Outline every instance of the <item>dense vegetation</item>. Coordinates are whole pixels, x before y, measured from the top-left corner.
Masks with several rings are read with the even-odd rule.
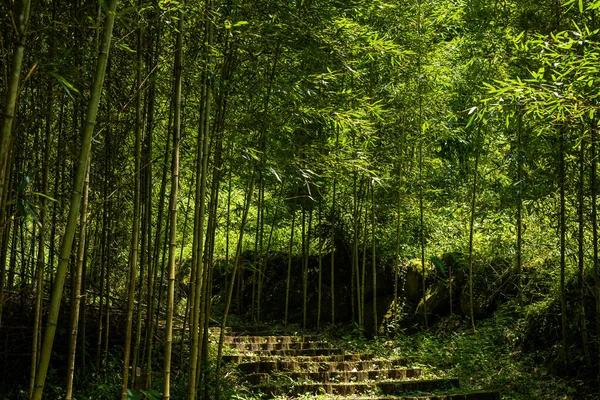
[[[461,346],[468,354],[451,358],[459,375],[467,368],[488,372],[482,363],[469,364],[473,341],[484,344],[475,358],[498,361],[498,378],[480,386],[501,386],[517,398],[539,398],[541,387],[579,396],[596,394],[600,365],[600,276],[597,210],[597,150],[600,53],[597,14],[600,2],[587,0],[347,0],[244,1],[108,0],[12,0],[0,2],[0,86],[2,97],[0,167],[0,393],[10,398],[134,397],[133,385],[147,387],[143,395],[193,399],[206,394],[221,374],[221,346],[208,345],[208,325],[276,321],[308,330],[349,323],[361,335],[394,337],[406,346],[420,338],[414,352],[439,361]]]

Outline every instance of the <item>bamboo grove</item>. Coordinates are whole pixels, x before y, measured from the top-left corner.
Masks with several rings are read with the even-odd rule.
[[[3,374],[0,391],[21,398],[73,398],[95,379],[117,373],[119,391],[106,396],[130,399],[135,385],[157,389],[163,398],[222,398],[220,385],[223,331],[214,357],[208,341],[209,326],[275,320],[309,329],[348,321],[373,334],[398,329],[407,318],[425,328],[438,311],[433,300],[438,286],[449,295],[449,313],[463,313],[475,332],[486,300],[481,288],[491,279],[486,265],[502,259],[503,270],[493,275],[527,306],[542,307],[531,291],[538,275],[551,276],[553,284],[535,290],[559,300],[558,317],[549,317],[548,329],[560,339],[560,361],[570,369],[569,352],[580,352],[587,366],[600,368],[600,274],[597,223],[597,80],[600,54],[596,14],[598,1],[370,0],[329,1],[149,0],[13,0],[0,4],[0,84],[3,110],[0,143],[0,340],[17,344],[0,352]],[[419,277],[414,312],[408,313],[409,273]],[[457,272],[442,256],[459,252],[463,269]],[[11,362],[27,367],[28,380],[11,376]]]

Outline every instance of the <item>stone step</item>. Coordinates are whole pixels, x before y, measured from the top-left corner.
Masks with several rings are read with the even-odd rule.
[[[298,342],[294,343],[227,343],[226,345],[230,348],[236,349],[242,351],[251,351],[255,352],[260,351],[285,350],[310,350],[331,349],[331,344],[323,342]]]
[[[302,343],[319,342],[323,342],[323,338],[318,336],[224,336],[224,343],[249,343],[253,344],[274,343]]]
[[[240,363],[238,366],[241,371],[245,373],[294,372],[302,371],[311,372],[330,372],[351,371],[355,370],[359,371],[385,369],[407,365],[407,361],[402,359],[390,360],[342,361],[297,361],[293,359],[280,359],[282,360],[268,361],[248,362]]]
[[[372,383],[314,383],[291,385],[271,385],[267,384],[254,386],[253,391],[262,393],[268,398],[272,398],[276,396],[296,396],[310,394],[328,394],[342,396],[361,394],[371,390],[377,390],[386,396],[400,396],[415,392],[423,392],[422,394],[435,391],[456,388],[459,386],[458,379],[435,379],[430,380],[395,381]]]
[[[267,373],[255,373],[246,375],[244,378],[247,382],[253,385],[259,385],[283,379],[291,379],[295,381],[301,380],[304,381],[308,380],[317,383],[344,383],[386,380],[402,380],[421,377],[423,373],[422,369],[418,368],[400,368],[396,369],[390,369],[351,371],[325,372],[292,372],[281,375],[275,375]]]
[[[209,327],[208,330],[209,334],[215,336],[219,336],[221,331],[221,328],[219,327]],[[232,331],[231,327],[225,327],[225,335],[232,335],[233,331]]]
[[[295,331],[289,328],[280,327],[254,326],[231,326],[231,332],[236,336],[241,335],[264,336],[284,335],[297,334]]]
[[[241,354],[237,355],[225,355],[221,357],[223,362],[239,363],[266,362],[277,362],[281,361],[288,362],[335,362],[358,361],[364,361],[373,360],[374,355],[369,353],[359,354],[320,355],[314,356],[308,355],[293,356],[285,355],[276,355],[260,353],[261,354],[249,355],[245,355]]]
[[[257,356],[286,357],[319,356],[329,356],[344,355],[344,351],[342,349],[320,348],[314,349],[302,349],[280,350],[265,350],[249,351],[245,351],[245,355]]]

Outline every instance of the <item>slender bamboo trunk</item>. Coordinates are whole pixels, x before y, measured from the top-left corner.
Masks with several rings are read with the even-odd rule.
[[[166,218],[163,230],[164,210],[169,200],[166,192],[170,162],[169,156],[172,152],[171,139],[171,134],[167,133],[167,138],[163,154],[161,181],[157,219],[157,225],[154,242],[152,261],[152,282],[148,282],[149,288],[149,295],[150,309],[147,324],[149,326],[146,330],[145,340],[147,376],[151,377],[152,367],[154,332],[155,326],[158,326],[160,314],[164,273],[166,261],[166,248],[168,244],[169,218]],[[173,99],[170,95],[169,108],[168,127],[172,127],[173,115]],[[148,155],[150,153],[149,146],[147,148]]]
[[[401,232],[401,193],[398,189],[397,215],[396,238],[396,258],[394,266],[394,315],[393,313],[394,322],[397,324],[399,320],[398,293],[398,286],[400,263]],[[452,314],[452,293],[450,287],[450,309]]]
[[[303,203],[302,208],[301,233],[302,251],[302,255],[301,259],[302,265],[302,273],[303,307],[302,306],[303,314],[303,328],[306,328],[307,302],[307,289],[306,285],[307,267],[306,244],[306,211]]]
[[[360,227],[360,211],[358,195],[359,191],[357,184],[357,173],[355,170],[353,178],[353,232],[351,278],[351,305],[353,320],[358,316],[358,323],[361,328],[363,327],[362,318],[361,305],[360,298],[361,300],[359,265],[358,242]]]
[[[98,358],[105,371],[108,365],[108,341],[110,333],[110,299],[112,287],[110,283],[113,253],[112,248],[113,243],[112,238],[112,233],[114,228],[113,209],[113,202],[115,201],[111,195],[113,188],[113,178],[111,172],[114,148],[113,133],[115,125],[109,124],[106,131],[106,141],[105,148],[106,168],[105,172],[106,176],[107,203],[105,205],[107,214],[107,225],[106,229],[109,235],[106,242],[105,269],[104,298],[99,300],[104,302],[104,328],[102,333],[101,344],[98,349]],[[111,64],[109,60],[106,73],[110,76],[110,70]],[[110,113],[112,108],[109,104],[108,111]]]
[[[269,235],[265,252],[265,254],[268,254],[271,248],[272,240],[275,227],[276,226],[279,219],[279,217],[280,207],[276,207],[276,208],[271,225],[271,229],[270,230]],[[284,189],[284,185],[282,181],[281,182],[281,186],[278,198],[281,199],[283,198]]]
[[[261,177],[259,187],[259,197],[258,202],[259,206],[258,211],[259,216],[258,231],[258,266],[257,271],[258,275],[257,288],[257,322],[261,322],[261,314],[262,292],[264,272],[264,208],[265,186],[264,177],[261,172]],[[263,165],[267,165],[264,159],[262,161]]]
[[[108,348],[110,332],[110,327],[111,303],[110,305],[111,289],[112,287],[110,282],[112,266],[112,253],[110,245],[110,240],[108,250],[106,264],[105,303],[105,325],[103,342],[102,357],[102,364],[105,369],[108,365]],[[112,202],[109,202],[109,209],[111,210],[108,215],[112,216]],[[109,220],[112,221],[111,216]],[[111,228],[112,231],[112,225]]]
[[[286,326],[288,322],[289,306],[290,295],[291,279],[291,271],[292,265],[293,247],[296,215],[295,208],[296,201],[294,199],[294,203],[292,207],[292,222],[290,234],[290,238],[288,256],[288,261],[286,283],[286,299],[285,304],[284,323]]]
[[[71,200],[68,220],[61,248],[61,253],[51,297],[47,325],[44,336],[40,359],[37,369],[33,400],[41,400],[54,340],[65,279],[82,198],[82,192],[91,146],[92,136],[101,95],[105,72],[112,35],[117,4],[119,0],[113,0],[108,4],[109,11],[106,17],[101,47],[97,61],[96,71],[89,101],[86,118],[86,123],[83,128],[82,144]]]
[[[335,322],[335,250],[336,246],[335,241],[335,213],[336,195],[337,181],[334,177],[333,190],[332,202],[331,225],[331,254],[330,273],[331,287],[330,285],[331,307],[331,323],[334,324]]]
[[[78,329],[80,333],[80,342],[83,344],[80,347],[80,358],[81,376],[86,378],[86,369],[87,361],[86,354],[88,349],[86,337],[87,337],[86,331],[87,323],[87,306],[88,300],[87,284],[88,268],[85,261],[82,266],[83,268],[82,273],[81,294],[82,292],[80,305],[81,327]],[[99,234],[100,224],[96,222],[93,236],[94,242],[92,245],[92,254],[90,258],[92,264],[96,262],[99,244]],[[84,255],[84,260],[87,260],[87,249]]]
[[[134,210],[133,214],[131,246],[129,262],[128,290],[127,295],[128,302],[125,333],[125,339],[123,357],[123,369],[121,391],[121,400],[126,400],[127,398],[129,380],[131,347],[136,277],[138,268],[139,248],[139,237],[141,218],[141,163],[142,141],[142,50],[142,38],[143,34],[141,26],[138,29],[137,45],[138,49],[136,63],[136,105],[135,128],[134,167],[134,187],[133,200]],[[141,302],[138,302],[138,314],[137,318],[140,323],[137,332],[140,333],[141,327]],[[137,367],[137,357],[134,356],[133,371],[134,381]],[[136,340],[135,353],[138,354],[139,348],[139,335],[136,334]],[[143,273],[140,273],[140,299],[143,277]]]
[[[161,232],[163,208],[166,189],[166,163],[164,164],[163,177],[161,181],[161,188],[159,194],[159,210],[156,225],[156,233],[152,243],[152,231],[150,222],[152,221],[152,167],[150,160],[152,157],[152,142],[153,124],[150,124],[147,133],[147,141],[146,150],[148,163],[146,163],[147,213],[146,217],[148,226],[147,251],[148,278],[147,285],[147,299],[148,309],[145,324],[146,328],[144,342],[145,357],[146,367],[145,371],[149,386],[152,381],[152,367],[153,345],[155,322],[154,316],[156,305],[155,297],[158,272],[158,261],[160,236]],[[164,154],[167,155],[170,148],[170,135],[167,135],[167,141]],[[154,86],[151,88],[152,98],[154,98]],[[156,47],[160,42],[160,37],[158,37]],[[158,59],[158,50],[156,50],[156,59]],[[152,110],[154,106],[149,109]]]
[[[566,292],[565,273],[566,259],[566,206],[565,189],[566,183],[565,150],[565,137],[564,128],[560,128],[559,147],[559,183],[560,209],[559,213],[560,247],[560,290],[561,312],[561,323],[562,339],[561,358],[565,368],[567,368],[568,352],[567,325]]]
[[[105,272],[106,268],[107,253],[108,221],[108,159],[106,157],[104,167],[104,175],[103,200],[102,205],[103,209],[102,213],[102,228],[101,251],[101,259],[99,264],[100,272],[99,280],[100,284],[99,292],[96,297],[99,304],[99,311],[95,360],[95,369],[96,373],[100,374],[101,356],[101,350],[104,326],[103,322],[104,308]]]
[[[473,178],[473,187],[471,203],[471,212],[469,230],[469,301],[471,324],[474,334],[476,331],[474,313],[473,284],[473,247],[474,225],[475,214],[476,206],[477,184],[479,157],[480,151],[476,148]]]
[[[220,400],[220,387],[222,356],[222,352],[224,340],[225,330],[233,292],[233,288],[235,283],[235,279],[239,266],[243,244],[243,240],[245,228],[253,194],[256,171],[253,171],[253,175],[250,179],[246,195],[246,199],[240,227],[240,231],[236,251],[231,279],[228,287],[228,291],[221,326],[219,339],[216,372],[215,400]]]
[[[362,265],[360,277],[360,300],[359,298],[360,305],[359,309],[361,313],[359,319],[362,323],[363,330],[365,326],[366,302],[366,282],[367,260],[367,255],[368,227],[367,223],[368,219],[368,210],[365,203],[363,235],[362,244]]]
[[[317,321],[316,325],[318,330],[320,328],[322,309],[321,311],[322,305],[322,259],[323,238],[321,234],[319,237],[318,254],[317,253],[318,261],[318,294],[317,317]],[[319,230],[322,226],[322,201],[319,201],[318,212],[318,218]]]
[[[161,309],[163,301],[162,297],[163,293],[165,273],[166,267],[168,263],[167,257],[168,253],[169,240],[170,218],[167,218],[166,223],[164,235],[162,243],[162,254],[160,263],[161,267],[160,275],[160,279],[157,279],[158,283],[158,292],[156,306],[155,320],[154,325],[159,327],[159,321],[161,314]]]
[[[202,307],[199,327],[201,331],[201,340],[199,340],[199,349],[198,370],[202,370],[202,365],[208,365],[208,339],[209,325],[212,297],[212,284],[214,251],[217,228],[219,194],[221,174],[222,137],[224,121],[220,120],[220,112],[217,112],[214,137],[217,139],[215,150],[211,189],[206,238],[204,271],[201,303]],[[200,373],[197,380],[197,385],[201,390],[208,391],[208,385],[204,385],[205,381],[201,380],[204,376]],[[206,399],[209,394],[205,394]]]
[[[420,230],[421,260],[423,281],[422,286],[423,298],[423,312],[425,327],[428,328],[427,302],[426,299],[426,273],[424,225],[424,207],[423,190],[424,186],[423,171],[423,143],[424,139],[423,118],[423,100],[422,77],[422,59],[421,48],[418,48],[419,54],[417,64],[418,86],[418,102],[419,112],[418,110],[419,137],[418,141],[419,145],[418,151],[419,165],[419,208]],[[420,42],[422,25],[421,17],[421,3],[417,0],[417,25],[419,40]],[[422,45],[419,42],[419,47]]]
[[[17,17],[15,23],[16,32],[15,39],[15,45],[12,62],[11,73],[8,81],[4,106],[2,123],[0,133],[0,198],[4,197],[4,191],[8,189],[6,185],[9,154],[9,145],[11,140],[14,122],[16,118],[17,106],[17,102],[19,91],[19,85],[24,56],[28,23],[31,9],[31,0],[23,0],[15,4],[15,14]]]
[[[523,273],[522,264],[522,229],[523,225],[522,220],[522,210],[523,202],[522,200],[524,183],[523,180],[523,162],[522,139],[522,116],[520,112],[518,114],[517,139],[517,195],[517,255],[516,253],[517,261],[518,290],[521,294]]]
[[[372,263],[373,285],[373,304],[374,326],[374,330],[376,336],[378,332],[378,325],[377,302],[377,279],[376,256],[376,237],[375,233],[376,229],[375,222],[375,205],[374,186],[374,182],[372,182],[371,189],[371,225],[372,229],[371,233],[372,251]]]
[[[0,250],[0,328],[2,328],[2,318],[4,302],[4,297],[7,273],[6,268],[9,240],[11,229],[11,219],[7,216],[11,214],[7,204],[10,191],[12,184],[12,164],[13,166],[12,160],[15,155],[15,151],[10,151],[8,163],[10,167],[7,173],[8,177],[7,188],[0,199],[0,239],[1,237],[0,244],[2,247]],[[9,144],[9,149],[12,149],[13,143]]]
[[[588,368],[592,368],[592,361],[590,351],[586,319],[585,306],[585,293],[586,289],[585,284],[584,255],[584,215],[585,209],[584,197],[585,175],[585,140],[581,140],[580,144],[579,165],[579,177],[578,200],[578,273],[579,299],[579,324],[586,364]]]
[[[163,399],[166,400],[170,399],[170,389],[172,347],[173,335],[172,337],[174,309],[175,275],[175,263],[177,239],[177,213],[179,169],[179,148],[181,132],[181,105],[183,58],[183,32],[185,15],[182,8],[179,18],[178,29],[176,43],[176,50],[174,70],[175,79],[174,86],[174,110],[173,133],[173,145],[171,190],[170,201],[170,230],[169,259],[168,263],[169,269],[168,292],[166,327],[165,353],[163,375]],[[185,7],[182,3],[181,7]]]
[[[57,202],[53,202],[51,229],[49,240],[50,244],[48,257],[49,255],[48,265],[49,269],[48,273],[51,283],[53,279],[53,272],[54,260],[56,253],[56,232],[58,224],[59,210],[63,210],[63,206],[59,208]],[[60,108],[58,122],[58,136],[57,151],[60,152],[64,151],[64,129],[65,99],[65,95],[60,95]],[[63,171],[65,162],[61,162],[61,157],[56,157],[54,174],[56,175],[53,194],[54,199],[58,199],[63,183],[64,175]],[[61,196],[60,204],[62,205],[63,201]]]
[[[190,192],[187,196],[187,201],[185,209],[185,214],[183,227],[182,242],[180,247],[180,251],[178,259],[178,264],[181,265],[183,258],[183,252],[186,242],[188,227],[189,214],[190,204],[192,197],[193,197],[191,191],[193,187],[193,177],[190,177],[190,181],[188,185]],[[188,321],[188,316],[191,311],[189,305],[190,307],[190,300],[188,296],[185,309],[180,344],[180,354],[183,354],[184,349],[185,337],[186,329]],[[184,359],[182,356],[181,360],[183,363]]]
[[[204,305],[200,321],[200,327],[203,333],[199,351],[200,357],[197,369],[203,364],[208,366],[208,345],[209,323],[211,311],[212,295],[212,286],[214,270],[213,263],[215,248],[215,240],[218,224],[218,210],[223,161],[223,141],[225,129],[226,115],[229,92],[228,82],[232,72],[232,58],[235,54],[228,50],[228,40],[225,44],[226,54],[220,80],[222,84],[216,103],[215,123],[213,127],[215,142],[212,179],[205,250],[205,274],[203,278],[206,286],[203,290],[203,296],[202,301]],[[209,385],[204,385],[205,398],[209,397],[208,393]],[[198,378],[198,387],[202,386],[203,381]]]
[[[211,79],[209,70],[212,59],[210,53],[213,41],[213,25],[211,20],[212,6],[212,0],[205,0],[205,33],[204,56],[206,60],[207,69],[204,71],[203,82],[204,101],[201,102],[199,135],[197,139],[198,152],[202,151],[202,157],[198,157],[199,162],[196,168],[198,181],[196,187],[195,213],[194,256],[192,263],[196,265],[195,270],[194,296],[192,318],[190,327],[192,339],[190,355],[190,365],[188,385],[188,399],[193,400],[197,392],[197,383],[200,377],[200,372],[197,367],[200,354],[202,337],[200,333],[202,291],[203,285],[202,279],[205,275],[202,267],[204,259],[204,243],[203,239],[204,229],[204,223],[206,208],[204,204],[206,193],[208,173],[208,165],[210,145],[210,123],[212,92],[210,87]]]
[[[38,248],[38,254],[36,266],[36,300],[34,321],[34,332],[32,344],[32,361],[30,381],[30,398],[33,392],[35,377],[35,372],[38,360],[38,351],[40,344],[42,316],[44,269],[46,258],[45,245],[46,247],[46,232],[47,228],[46,224],[47,204],[46,198],[42,197],[41,199],[39,219],[40,225],[40,230]],[[52,106],[52,84],[48,84],[48,88],[47,99],[49,103],[46,114],[45,129],[45,141],[43,159],[43,169],[42,176],[41,193],[47,194],[48,190],[49,159],[51,140]]]
[[[142,251],[142,261],[146,260],[143,268],[146,272],[146,298],[145,333],[140,358],[139,365],[143,366],[145,361],[146,381],[148,387],[152,387],[152,340],[154,333],[153,315],[155,302],[153,297],[155,278],[153,243],[153,169],[152,148],[155,123],[154,119],[156,98],[156,83],[153,79],[149,85],[146,100],[147,105],[146,120],[145,144],[144,148],[145,158],[143,165],[144,187],[143,193],[145,197],[144,204],[145,231],[146,239]],[[161,30],[159,29],[148,39],[148,54],[146,64],[149,75],[155,73],[159,64]]]
[[[306,330],[307,315],[308,305],[308,283],[309,267],[310,249],[311,235],[312,229],[313,209],[311,203],[311,207],[309,211],[308,228],[306,234],[306,243],[305,264],[303,280],[304,298],[304,311],[303,326]]]
[[[67,384],[65,400],[73,400],[73,383],[75,368],[75,362],[79,321],[80,305],[82,296],[81,289],[83,270],[85,262],[86,240],[89,187],[89,179],[90,167],[88,162],[88,166],[84,183],[83,194],[80,217],[80,232],[77,259],[77,265],[75,269],[75,274],[73,278],[74,285],[73,289],[74,293],[73,297],[74,301],[71,308],[71,323],[67,373]]]
[[[596,331],[597,341],[597,345],[600,349],[600,266],[598,250],[598,234],[597,211],[597,161],[596,157],[597,125],[597,120],[595,116],[592,120],[590,129],[591,143],[591,176],[590,178],[592,213],[591,212],[593,252],[593,270],[595,281],[594,289],[595,293],[595,312],[597,332]],[[600,369],[600,352],[598,352],[598,368]],[[600,380],[600,370],[597,378]]]
[[[260,200],[261,196],[260,192],[261,182],[262,178],[259,178],[259,190],[256,209],[257,209],[257,217],[255,233],[254,244],[253,258],[252,281],[251,304],[251,308],[250,312],[252,321],[256,326],[257,322],[256,315],[257,293],[257,279],[259,264],[258,246],[260,230],[260,208],[261,210]]]

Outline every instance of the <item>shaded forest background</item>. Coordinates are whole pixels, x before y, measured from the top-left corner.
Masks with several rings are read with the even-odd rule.
[[[314,330],[333,323],[351,323],[368,335],[390,335],[424,329],[449,314],[464,319],[476,332],[478,322],[502,308],[521,326],[523,337],[512,338],[519,351],[541,352],[539,363],[594,385],[600,368],[600,267],[598,262],[597,195],[598,78],[600,74],[597,1],[470,0],[222,1],[17,0],[0,3],[0,83],[3,112],[0,145],[0,392],[11,398],[73,398],[102,376],[117,376],[112,384],[126,399],[140,369],[148,386],[196,398],[213,357],[208,350],[208,327],[219,323],[254,324],[272,320]]]

